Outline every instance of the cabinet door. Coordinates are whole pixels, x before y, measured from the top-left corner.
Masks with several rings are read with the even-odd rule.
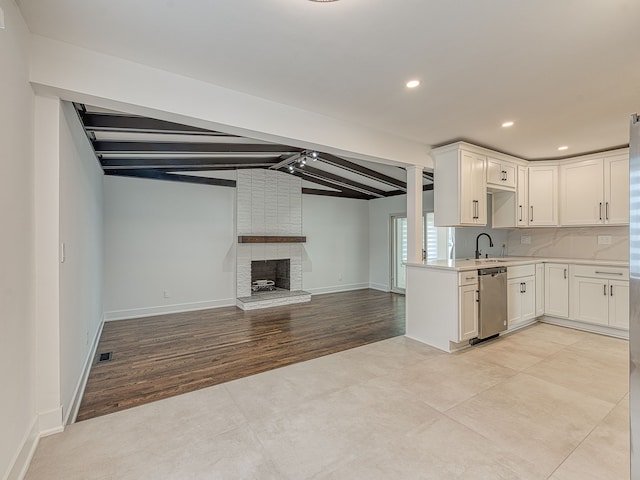
[[[561,166],[560,171],[560,220],[562,225],[591,225],[604,223],[604,206],[603,159],[594,159]]]
[[[563,318],[568,318],[569,314],[569,291],[568,268],[567,264],[551,264],[545,264],[545,314],[552,316]]]
[[[487,183],[498,185],[502,185],[504,182],[504,174],[500,160],[492,159],[493,158],[487,158]]]
[[[478,314],[477,291],[477,285],[470,285],[459,287],[459,310],[458,341],[462,341],[477,337],[478,333]]]
[[[522,278],[516,278],[514,279],[508,280],[507,287],[507,313],[508,327],[517,324],[521,321],[522,303]]]
[[[574,277],[572,283],[572,319],[585,322],[602,325],[608,325],[609,309],[609,286],[607,281],[602,279],[585,277]]]
[[[486,174],[485,165],[486,157],[461,150],[460,155],[460,224],[486,224]]]
[[[516,166],[508,162],[501,161],[493,158],[487,157],[487,183],[498,186],[511,188],[512,189],[516,187]]]
[[[536,302],[536,318],[545,314],[544,307],[544,264],[536,264]]]
[[[604,158],[604,183],[605,205],[605,223],[610,224],[629,224],[629,158],[627,154]]]
[[[625,281],[621,281],[609,280],[609,326],[624,329],[629,329],[629,282]]]
[[[557,210],[558,210],[557,193],[557,166],[546,166],[542,167],[529,167],[528,175],[529,223],[530,226],[550,226],[557,225],[558,221]]]
[[[517,172],[518,176],[517,187],[517,209],[516,213],[517,217],[517,226],[528,226],[528,167],[518,166]]]
[[[536,285],[535,276],[521,278],[523,285],[523,292],[521,295],[521,317],[522,321],[530,320],[536,317]]]

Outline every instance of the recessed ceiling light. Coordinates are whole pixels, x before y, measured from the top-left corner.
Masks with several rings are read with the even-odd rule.
[[[415,88],[419,86],[421,82],[418,80],[411,80],[406,83],[406,87],[411,89]]]
[[[559,149],[557,150],[562,151],[566,150],[570,147],[566,146],[561,146],[557,148]]]
[[[502,127],[510,127],[514,125],[514,122],[512,121],[508,121],[503,123],[502,122]]]

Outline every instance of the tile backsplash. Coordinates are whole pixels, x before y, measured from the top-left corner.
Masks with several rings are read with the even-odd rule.
[[[629,257],[629,228],[625,226],[603,226],[601,227],[575,227],[553,228],[519,229],[510,230],[508,236],[508,256],[535,256],[628,261]],[[522,243],[522,237],[529,237],[530,243]]]

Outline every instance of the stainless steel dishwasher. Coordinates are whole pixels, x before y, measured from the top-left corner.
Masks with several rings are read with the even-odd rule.
[[[478,312],[478,338],[470,340],[472,344],[495,337],[501,332],[507,329],[507,267],[494,267],[478,270],[479,285]]]

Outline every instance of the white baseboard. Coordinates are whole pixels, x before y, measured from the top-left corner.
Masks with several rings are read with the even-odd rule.
[[[576,321],[568,319],[564,319],[548,316],[543,316],[538,318],[540,322],[586,331],[628,340],[629,338],[629,331],[603,326]]]
[[[338,285],[326,287],[312,288],[305,288],[304,290],[314,295],[319,294],[337,293],[356,290],[365,289],[369,288],[369,283],[357,283],[359,284]]]
[[[38,428],[38,417],[35,416],[30,427],[26,433],[21,447],[12,460],[9,469],[3,477],[3,480],[22,480],[26,474],[30,463],[36,450],[40,438]]]
[[[385,292],[390,292],[390,290],[389,285],[386,284],[370,283],[368,287],[368,288]]]
[[[82,398],[86,385],[92,364],[104,325],[104,315],[103,315],[94,337],[83,367],[82,374],[78,380],[72,399],[70,406],[63,420],[63,425],[67,425],[75,423]]]
[[[40,438],[48,436],[53,434],[62,432],[64,429],[64,424],[62,423],[63,415],[63,408],[61,407],[45,412],[40,413],[38,417],[38,429]]]
[[[105,312],[104,317],[104,321],[109,321],[129,319],[166,314],[194,311],[221,307],[236,306],[236,298],[230,298],[229,299],[215,300],[158,306]]]

